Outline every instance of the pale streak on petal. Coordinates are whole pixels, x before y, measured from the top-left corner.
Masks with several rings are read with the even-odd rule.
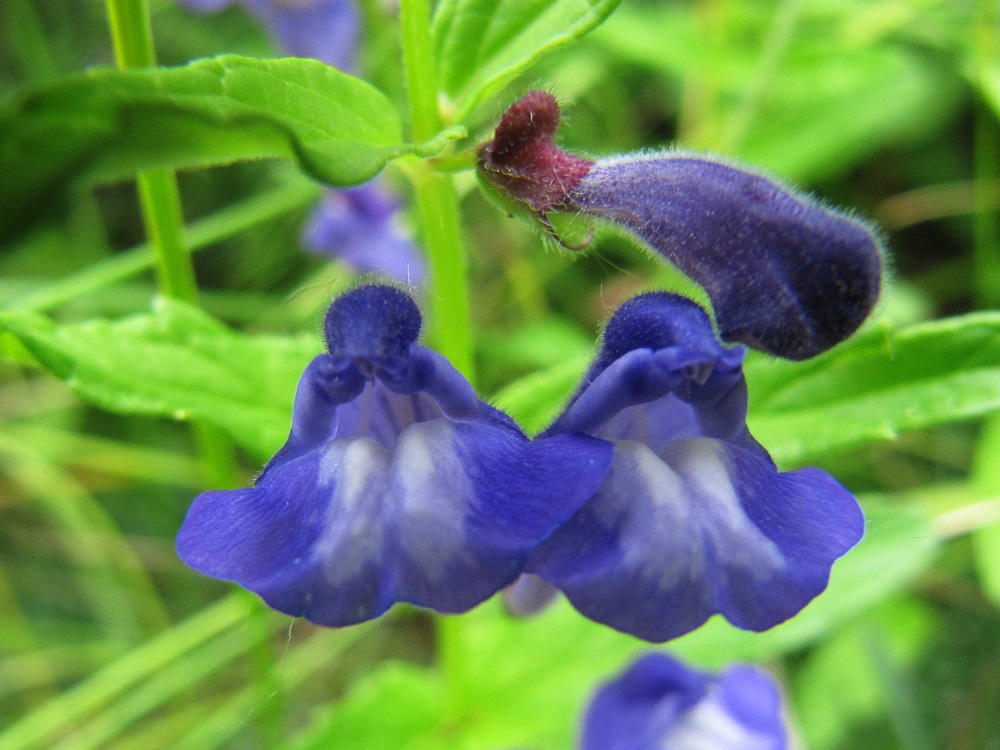
[[[774,737],[753,732],[738,722],[719,705],[717,696],[712,694],[718,692],[717,688],[712,688],[710,694],[680,719],[663,738],[659,745],[659,750],[774,750],[777,746]]]
[[[376,528],[380,515],[377,505],[381,504],[388,484],[389,452],[375,440],[368,438],[356,438],[349,440],[334,440],[327,447],[320,466],[320,477],[324,486],[332,486],[333,496],[329,505],[324,530],[311,552],[315,558],[325,561],[324,576],[333,585],[349,580],[369,561],[376,560],[381,556],[384,542],[381,531]]]
[[[454,430],[445,419],[415,424],[403,431],[395,450],[393,469],[393,497],[399,498],[399,518],[403,519],[399,531],[400,546],[407,556],[420,562],[422,574],[431,582],[441,582],[458,567],[476,564],[473,557],[467,553],[463,522],[474,510],[475,494],[462,462],[455,449]]]
[[[784,562],[781,550],[747,517],[732,481],[720,441],[698,438],[685,440],[671,445],[667,461],[680,468],[688,487],[693,490],[697,501],[704,503],[704,511],[710,517],[700,519],[701,530],[712,539],[720,559],[733,566],[752,570],[758,579],[769,579],[774,570],[781,568]]]
[[[721,567],[737,567],[750,570],[757,579],[768,579],[783,565],[783,557],[778,547],[745,515],[717,441],[703,438],[692,438],[670,443],[668,455],[661,458],[642,443],[620,440],[615,447],[616,457],[605,484],[606,492],[602,501],[594,505],[598,520],[611,529],[625,521],[626,526],[620,530],[622,537],[656,537],[664,541],[664,555],[651,558],[647,545],[631,544],[624,546],[624,565],[655,581],[660,590],[670,589],[684,578],[697,578],[706,574],[705,548],[712,549],[712,559]],[[622,489],[621,481],[633,486],[649,500],[650,515],[628,513],[634,498]]]

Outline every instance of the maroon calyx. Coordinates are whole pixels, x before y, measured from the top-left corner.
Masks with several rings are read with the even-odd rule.
[[[579,182],[591,169],[593,162],[562,150],[556,146],[553,140],[560,121],[559,104],[550,93],[543,91],[531,91],[507,109],[497,127],[492,141],[481,146],[478,153],[477,164],[482,177],[508,197],[527,206],[543,219],[548,211],[563,207]]]

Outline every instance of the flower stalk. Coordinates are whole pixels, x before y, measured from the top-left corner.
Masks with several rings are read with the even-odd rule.
[[[461,237],[458,200],[450,175],[436,172],[425,162],[415,162],[407,171],[414,188],[420,233],[428,258],[430,270],[430,340],[470,381],[474,382],[473,346],[471,318],[466,270],[467,264]],[[431,33],[430,5],[428,0],[404,0],[400,3],[404,63],[411,121],[411,137],[414,142],[430,141],[442,128],[443,124],[437,101],[437,77]]]

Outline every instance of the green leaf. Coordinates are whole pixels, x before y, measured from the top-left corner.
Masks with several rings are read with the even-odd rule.
[[[812,183],[843,173],[884,147],[919,141],[943,125],[963,101],[962,81],[953,70],[929,60],[917,46],[899,41],[898,37],[861,34],[851,29],[864,5],[845,3],[825,8],[820,3],[805,3],[789,47],[756,97],[752,94],[762,59],[769,53],[765,46],[776,3],[747,4],[741,11],[740,32],[725,36],[720,27],[699,19],[694,5],[654,3],[624,8],[592,36],[595,42],[617,57],[675,79],[683,78],[698,89],[718,93],[701,106],[712,108],[703,114],[701,129],[688,134],[694,147],[711,149],[731,146],[719,135],[727,120],[743,118],[748,94],[752,100],[746,132],[732,155],[775,172],[785,178]]]
[[[1000,407],[1000,313],[986,312],[914,325],[897,331],[887,326],[876,327],[814,360],[800,363],[756,360],[746,366],[751,401],[748,421],[751,431],[779,463],[798,464],[828,451],[848,449],[873,441],[894,439],[899,433],[983,415]]]
[[[321,348],[315,337],[248,336],[236,334],[194,308],[163,298],[151,314],[142,314],[116,322],[100,320],[59,326],[41,315],[24,311],[0,311],[0,327],[15,335],[37,360],[84,400],[116,413],[164,416],[180,419],[202,418],[218,426],[244,448],[261,460],[271,456],[287,436],[295,386],[306,364]]]
[[[808,48],[791,57],[774,82],[735,155],[791,179],[816,183],[847,171],[849,167],[870,157],[886,145],[899,148],[927,137],[943,125],[962,101],[960,78],[909,49],[885,46],[868,49],[847,49],[832,46],[820,54]]]
[[[456,122],[460,122],[480,103],[508,83],[547,53],[582,36],[602,22],[619,4],[621,0],[442,0],[435,12],[433,31],[439,68],[439,85],[457,106]]]
[[[529,434],[539,431],[553,421],[581,378],[591,357],[589,352],[583,356],[578,356],[518,379],[498,392],[491,401],[511,415],[520,426]]]
[[[818,647],[805,661],[794,682],[796,714],[809,748],[816,750],[825,750],[843,746],[852,726],[885,711],[889,693],[871,653],[872,641],[884,642],[894,663],[909,666],[923,653],[936,629],[932,609],[918,600],[901,597],[885,603],[860,622],[847,625]]]
[[[414,750],[420,748],[451,747],[450,743],[434,740],[433,736],[443,722],[443,690],[435,673],[411,665],[391,663],[381,667],[356,684],[345,698],[328,708],[324,720],[287,744],[286,750]]]
[[[0,240],[14,234],[73,183],[93,184],[129,178],[138,171],[158,167],[180,168],[201,167],[269,157],[292,158],[315,179],[341,187],[365,182],[380,171],[387,160],[403,152],[399,119],[387,97],[365,82],[311,59],[264,60],[224,56],[195,62],[180,68],[155,68],[124,71],[99,69],[66,77],[30,90],[0,109],[0,199],[5,209],[0,215]]]
[[[16,337],[7,333],[0,332],[0,361],[4,361],[23,366],[34,367],[38,367],[38,362]]]
[[[660,647],[649,644],[589,621],[562,600],[540,616],[520,620],[507,617],[495,599],[464,617],[468,703],[476,709],[456,730],[450,748],[518,747],[527,750],[570,747],[585,700],[597,683],[624,668],[631,659],[652,648],[665,648],[699,665],[715,669],[733,661],[763,661],[813,643],[901,589],[930,564],[940,544],[926,515],[915,509],[879,506],[870,509],[866,536],[858,546],[834,565],[829,588],[797,616],[765,633],[741,632],[717,616],[697,631]]]

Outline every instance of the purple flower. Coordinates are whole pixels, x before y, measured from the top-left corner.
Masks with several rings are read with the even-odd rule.
[[[416,343],[421,317],[411,297],[392,286],[372,285],[355,288],[333,302],[324,321],[329,353],[316,356],[303,374],[296,393],[290,436],[250,489],[205,492],[195,500],[178,535],[177,552],[187,564],[208,575],[234,581],[258,594],[273,608],[327,626],[344,626],[379,616],[395,602],[407,602],[449,613],[466,611],[513,581],[536,544],[577,510],[598,486],[611,458],[608,443],[573,434],[531,443],[508,416],[478,399],[469,383],[440,355]]]
[[[748,665],[734,665],[717,676],[692,670],[665,654],[653,653],[639,659],[623,674],[599,688],[586,712],[579,750],[786,750],[787,738],[781,715],[781,697],[777,686],[767,673]]]
[[[385,190],[381,181],[377,180],[357,188],[327,191],[311,216],[303,232],[303,242],[311,251],[340,258],[361,272],[382,272],[400,281],[414,285],[422,284],[426,275],[426,265],[423,257],[400,224],[400,203]]]
[[[858,220],[827,208],[773,179],[712,157],[673,151],[590,161],[563,151],[552,143],[560,117],[556,100],[547,92],[533,91],[511,107],[499,123],[493,141],[481,147],[478,162],[480,177],[509,203],[526,208],[548,225],[548,212],[567,211],[605,219],[626,228],[704,287],[712,302],[723,340],[739,342],[788,359],[804,359],[817,355],[853,334],[871,311],[879,296],[882,252],[871,228]]]
[[[615,452],[608,474],[594,496],[575,515],[538,546],[525,568],[563,591],[574,606],[587,617],[647,640],[661,642],[695,629],[717,612],[742,629],[763,631],[794,615],[825,588],[832,564],[861,538],[865,521],[852,495],[824,472],[813,467],[780,474],[764,448],[753,439],[745,424],[747,398],[740,348],[725,350],[717,341],[705,312],[691,300],[665,293],[650,293],[628,300],[608,322],[599,354],[564,412],[543,435],[585,434],[612,442]]]
[[[360,15],[354,0],[237,0],[256,17],[272,35],[277,46],[290,56],[314,58],[349,73],[355,69],[356,51],[360,28]],[[186,6],[200,12],[217,12],[233,4],[236,0],[179,0]]]

